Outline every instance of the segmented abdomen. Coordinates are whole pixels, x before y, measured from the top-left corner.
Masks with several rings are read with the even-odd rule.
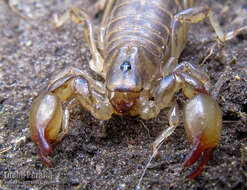
[[[112,13],[106,29],[104,53],[106,59],[112,55],[114,50],[121,46],[128,44],[135,44],[139,48],[143,48],[146,54],[156,59],[164,57],[165,51],[169,43],[170,33],[170,26],[173,18],[173,14],[177,11],[178,7],[175,0],[118,0],[112,11]]]

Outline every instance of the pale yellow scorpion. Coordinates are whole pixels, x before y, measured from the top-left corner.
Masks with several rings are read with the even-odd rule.
[[[94,36],[94,27],[88,14],[79,8],[71,8],[66,16],[76,23],[84,24],[84,34],[89,46],[92,58],[89,64],[91,69],[104,78],[104,82],[94,80],[92,76],[86,71],[71,67],[65,70],[52,79],[46,91],[38,96],[32,105],[30,117],[30,129],[33,142],[37,145],[37,150],[44,164],[51,165],[51,160],[47,157],[52,151],[51,144],[60,141],[68,131],[69,125],[69,110],[78,102],[95,117],[100,120],[109,120],[113,114],[123,115],[128,114],[132,116],[138,115],[145,120],[156,117],[162,109],[169,107],[168,117],[170,126],[162,132],[153,144],[154,150],[174,131],[179,122],[178,106],[173,96],[180,89],[189,100],[184,109],[184,124],[186,132],[193,146],[191,153],[185,162],[184,166],[191,166],[199,157],[203,156],[202,162],[196,170],[188,177],[193,178],[200,174],[210,158],[220,139],[222,123],[222,117],[220,108],[213,98],[208,93],[204,85],[210,81],[208,75],[188,62],[178,63],[178,59],[185,46],[189,24],[197,23],[208,17],[219,38],[223,41],[232,38],[236,34],[223,35],[208,7],[194,7],[194,0],[101,0],[97,2],[100,8],[104,7],[105,11],[99,28],[98,43],[97,47]]]

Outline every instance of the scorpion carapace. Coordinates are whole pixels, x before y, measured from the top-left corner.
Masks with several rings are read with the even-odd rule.
[[[106,81],[107,96],[109,100],[114,108],[118,113],[125,113],[131,110],[137,104],[140,94],[143,89],[143,85],[146,72],[143,72],[143,68],[140,63],[137,47],[132,47],[129,43],[129,47],[120,47],[120,53],[116,50],[117,55],[112,57],[111,61],[112,63],[112,67],[110,67],[106,75]]]
[[[205,84],[209,82],[208,75],[187,62],[178,63],[178,59],[185,46],[187,33],[190,24],[199,22],[208,17],[218,36],[222,40],[233,38],[236,34],[224,36],[210,11],[207,7],[196,7],[193,0],[182,0],[178,1],[172,0],[98,0],[98,7],[106,9],[99,27],[98,46],[96,45],[94,37],[94,27],[88,14],[81,9],[73,8],[69,10],[60,23],[69,18],[76,23],[83,24],[85,37],[89,45],[92,59],[89,63],[91,69],[104,78],[104,82],[96,81],[88,72],[72,67],[66,69],[52,79],[46,91],[33,102],[30,117],[30,128],[32,140],[36,143],[41,158],[44,163],[49,165],[51,162],[47,155],[51,153],[51,144],[60,141],[68,131],[69,125],[69,110],[75,105],[79,103],[96,118],[102,120],[109,120],[113,114],[122,114],[138,115],[143,119],[148,119],[156,117],[162,109],[169,107],[168,117],[170,127],[164,130],[153,144],[154,151],[175,129],[179,122],[178,106],[174,98],[175,93],[181,90],[189,100],[184,109],[184,124],[186,132],[193,146],[192,151],[184,165],[189,167],[203,155],[202,163],[196,171],[188,177],[194,178],[199,174],[207,163],[219,141],[221,132],[221,110],[213,98],[209,96]]]
[[[138,57],[138,50],[136,47],[132,48],[128,47],[123,47],[117,57],[113,56],[113,60],[109,60],[112,62],[112,67],[109,68],[106,75],[106,88],[111,91],[128,92],[140,92],[143,88],[144,74],[142,65],[139,63],[140,61]]]

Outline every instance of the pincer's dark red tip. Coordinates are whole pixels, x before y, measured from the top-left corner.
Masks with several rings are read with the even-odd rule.
[[[199,140],[195,143],[195,144],[190,154],[190,156],[189,154],[184,164],[185,168],[186,167],[190,166],[196,162],[201,155],[203,150]]]
[[[43,163],[49,166],[52,165],[52,161],[48,158],[48,155],[52,153],[52,149],[50,144],[47,141],[45,137],[44,129],[43,128],[39,128],[39,130],[37,130],[37,143],[36,143],[38,154],[39,154],[41,159]]]
[[[38,142],[37,146],[41,146],[39,147],[44,151],[42,151],[45,156],[48,154],[51,154],[52,153],[52,149],[50,145],[47,141],[45,137],[45,133],[43,128],[42,128],[38,130]]]
[[[53,162],[47,157],[47,152],[46,154],[38,144],[37,146],[37,151],[41,159],[42,163],[44,163],[46,165],[51,166]]]
[[[202,161],[196,170],[189,175],[187,177],[192,179],[198,176],[203,170],[205,166],[206,166],[212,155],[214,148],[204,149],[200,145],[200,143],[198,143],[198,145],[194,147],[189,157],[186,161],[184,165],[186,167],[190,166],[198,160],[201,155],[202,155],[203,159]]]

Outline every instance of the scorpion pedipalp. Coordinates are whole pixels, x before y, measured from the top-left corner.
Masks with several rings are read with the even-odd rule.
[[[222,124],[222,118],[220,109],[218,105],[211,96],[200,94],[190,100],[186,105],[184,111],[184,116],[185,124],[184,122],[186,132],[193,146],[192,152],[187,158],[184,164],[185,168],[194,164],[202,155],[203,159],[199,166],[193,173],[188,176],[190,178],[194,178],[199,175],[208,161],[210,159],[214,149],[217,145],[220,139],[221,130]]]
[[[52,150],[51,145],[51,143],[55,141],[60,131],[62,120],[63,118],[62,107],[61,103],[56,95],[47,92],[42,94],[36,99],[32,105],[30,117],[30,131],[32,140],[36,143],[38,150],[38,152],[43,162],[47,164],[47,165],[51,165],[51,161],[48,159],[47,155],[51,154]]]

